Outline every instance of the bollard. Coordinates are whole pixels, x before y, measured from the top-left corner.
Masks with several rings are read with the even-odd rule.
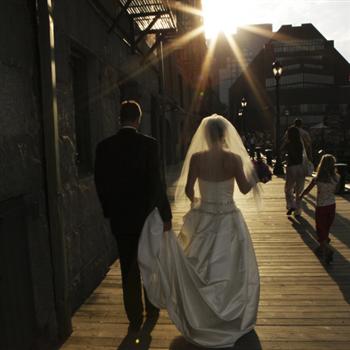
[[[345,163],[336,163],[335,166],[340,176],[339,182],[338,182],[336,190],[336,194],[341,194],[345,192],[345,187],[347,172],[347,166],[349,166]]]
[[[259,159],[257,160],[261,159],[261,147],[257,146],[256,148],[255,146],[255,151],[256,159]]]
[[[269,166],[272,166],[272,149],[265,149],[265,151],[266,161]]]

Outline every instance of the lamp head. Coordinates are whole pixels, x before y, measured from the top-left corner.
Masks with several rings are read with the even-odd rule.
[[[279,79],[281,77],[283,70],[281,63],[279,61],[275,60],[272,64],[272,70],[274,75],[276,79]]]

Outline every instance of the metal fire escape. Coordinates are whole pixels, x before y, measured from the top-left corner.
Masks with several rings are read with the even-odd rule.
[[[138,47],[142,40],[149,34],[155,34],[157,38],[169,34],[177,33],[177,23],[176,16],[171,6],[171,2],[166,0],[116,0],[121,10],[115,18],[109,30],[110,32],[115,28],[125,32],[120,26],[123,16],[127,15],[132,21],[128,35],[129,42],[133,50],[140,51],[139,47]],[[159,40],[155,40],[149,51],[146,55],[153,51],[159,44]]]

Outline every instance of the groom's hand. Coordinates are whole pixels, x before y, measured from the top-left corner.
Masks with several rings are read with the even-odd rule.
[[[170,221],[166,222],[164,222],[163,225],[163,232],[169,231],[172,227],[172,222]]]

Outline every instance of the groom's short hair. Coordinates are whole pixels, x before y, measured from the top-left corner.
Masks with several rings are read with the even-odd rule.
[[[134,121],[142,117],[142,113],[141,109],[140,104],[133,100],[126,100],[121,103],[120,114],[120,119],[121,123],[123,123],[129,121]]]

